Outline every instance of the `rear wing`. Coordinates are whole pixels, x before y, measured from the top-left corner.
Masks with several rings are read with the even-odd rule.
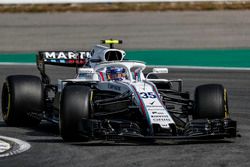
[[[45,64],[61,65],[68,66],[76,65],[77,64],[82,65],[86,65],[88,61],[88,60],[91,56],[91,55],[90,51],[39,51],[37,57],[37,61],[41,62]]]
[[[46,75],[45,70],[45,64],[56,65],[70,67],[75,67],[82,66],[80,67],[87,65],[91,56],[91,52],[89,51],[39,51],[37,55],[37,57],[36,61],[37,67],[41,74],[43,83],[48,84],[50,83],[50,80],[48,76]]]

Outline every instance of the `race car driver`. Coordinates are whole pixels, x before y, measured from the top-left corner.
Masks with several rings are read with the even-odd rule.
[[[127,79],[127,77],[125,69],[121,67],[107,67],[106,72],[107,80],[110,81],[110,80],[115,81],[121,81]]]

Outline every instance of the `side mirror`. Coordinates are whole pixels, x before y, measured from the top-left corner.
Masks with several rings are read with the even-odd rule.
[[[153,68],[153,73],[168,73],[168,68]]]
[[[152,72],[148,73],[146,77],[147,80],[149,76],[153,74],[157,74],[168,73],[168,68],[153,68]]]

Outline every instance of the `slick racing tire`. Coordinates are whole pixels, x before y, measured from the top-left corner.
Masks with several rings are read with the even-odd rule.
[[[193,119],[222,119],[229,116],[228,111],[228,103],[227,92],[222,85],[218,84],[208,84],[206,85],[202,85],[197,87],[195,91],[195,106],[193,114]]]
[[[42,112],[43,100],[43,93],[42,84],[40,78],[36,76],[26,75],[13,75],[7,77],[2,89],[2,115],[3,119],[7,125],[12,126],[35,126],[39,124],[41,120],[39,118],[31,117],[30,113],[38,113]]]
[[[70,85],[65,87],[63,91],[61,96],[60,107],[60,112],[59,117],[60,115],[59,125],[61,137],[62,137],[64,141],[69,142],[73,142],[81,140],[82,141],[86,141],[89,139],[86,137],[80,136],[79,133],[79,125],[82,118],[89,118],[90,104],[90,97],[91,91],[89,87],[80,85]]]

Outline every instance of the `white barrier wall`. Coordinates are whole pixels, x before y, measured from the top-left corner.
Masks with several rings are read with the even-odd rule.
[[[137,2],[240,2],[243,0],[0,0],[0,4],[63,4],[68,3],[66,4],[75,3],[116,3],[121,2],[119,3]],[[244,1],[248,1],[250,0],[246,0]]]

